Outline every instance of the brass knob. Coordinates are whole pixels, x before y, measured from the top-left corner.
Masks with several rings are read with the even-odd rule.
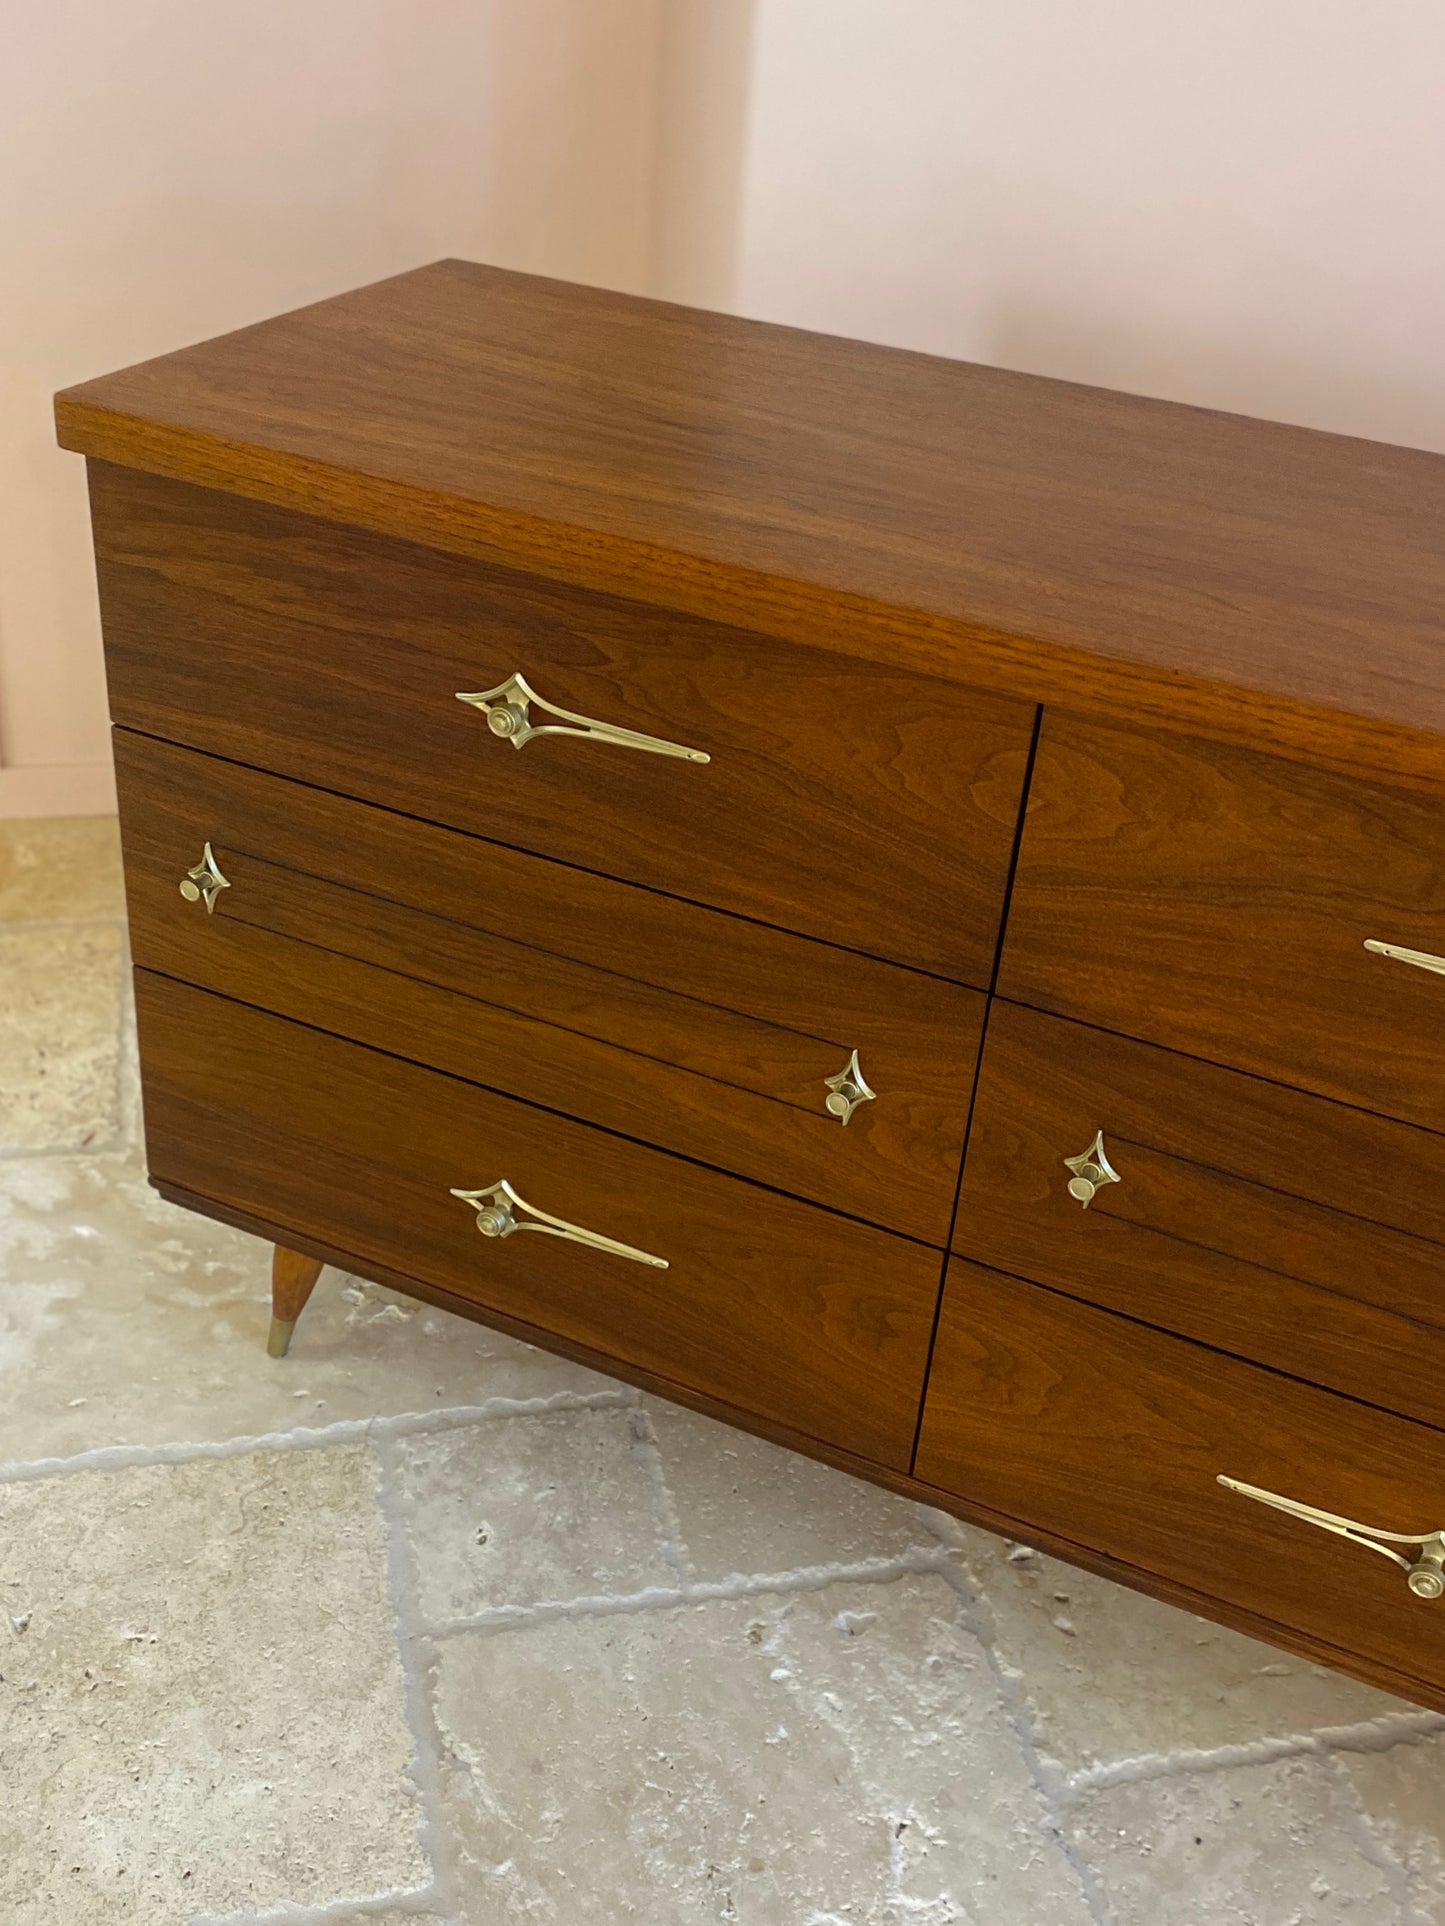
[[[503,739],[511,739],[526,727],[529,719],[526,707],[516,703],[496,703],[487,710],[487,725],[492,734]]]
[[[1072,1173],[1067,1185],[1068,1194],[1087,1209],[1100,1189],[1105,1185],[1122,1181],[1118,1173],[1112,1168],[1105,1151],[1103,1133],[1099,1129],[1093,1142],[1086,1151],[1063,1159],[1064,1166]]]
[[[861,1069],[858,1052],[855,1048],[848,1063],[843,1070],[823,1080],[828,1093],[824,1100],[826,1112],[846,1126],[854,1112],[862,1104],[876,1100],[876,1094],[868,1085]]]
[[[1408,1587],[1414,1595],[1425,1600],[1437,1600],[1445,1595],[1445,1574],[1439,1565],[1426,1559],[1410,1569],[1407,1575]]]
[[[477,1228],[483,1236],[491,1238],[505,1236],[513,1225],[514,1219],[510,1208],[501,1204],[492,1204],[477,1210]]]
[[[205,844],[201,861],[188,870],[178,886],[183,899],[191,903],[203,900],[208,914],[214,914],[216,901],[221,891],[231,886],[220,870],[209,841]]]

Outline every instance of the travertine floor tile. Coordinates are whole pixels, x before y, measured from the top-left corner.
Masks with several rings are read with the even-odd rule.
[[[679,1926],[731,1920],[741,1926],[1085,1925],[1090,1917],[1074,1872],[1042,1828],[1043,1814],[982,1652],[956,1622],[956,1599],[940,1578],[904,1579],[594,1618],[556,1619],[504,1633],[459,1635],[441,1646],[437,1712],[449,1757],[444,1802],[459,1844],[467,1924],[641,1920]]]
[[[1397,1699],[1032,1551],[958,1524],[949,1530],[971,1579],[989,1604],[999,1660],[1018,1678],[1034,1717],[1040,1751],[1070,1770],[1109,1760],[1210,1749],[1271,1736],[1287,1736],[1409,1712],[1412,1708]]]
[[[1370,1827],[1392,1857],[1407,1869],[1410,1901],[1420,1921],[1433,1926],[1445,1926],[1445,1735],[1422,1741],[1401,1743],[1382,1753],[1339,1753],[1337,1762],[1355,1788]]]
[[[267,1358],[270,1245],[167,1204],[149,1187],[138,1162],[110,1158],[0,1160],[0,1463],[64,1456],[99,1446],[215,1441],[390,1414],[611,1389],[611,1380],[485,1329],[329,1270],[323,1274],[285,1360]]]
[[[118,822],[114,816],[20,820],[0,819],[0,924],[61,921],[80,922],[124,916]]]
[[[433,1910],[417,1911],[409,1908],[405,1911],[390,1910],[357,1912],[345,1911],[341,1912],[327,1911],[325,1926],[460,1926],[460,1922],[456,1922]],[[249,1926],[249,1922],[237,1922],[237,1926]]]
[[[1111,1926],[1313,1926],[1397,1926],[1400,1905],[1388,1878],[1358,1847],[1346,1792],[1323,1761],[1294,1758],[1285,1762],[1114,1787],[1088,1796],[1067,1817],[1068,1831],[1100,1882]]]
[[[675,1405],[651,1399],[644,1404],[655,1432],[661,1465],[691,1576],[713,1581],[735,1574],[762,1574],[896,1557],[912,1548],[936,1548],[936,1541],[911,1502]]]
[[[9,1926],[183,1926],[195,1916],[287,1901],[311,1905],[424,1886],[430,1876],[417,1843],[417,1809],[406,1776],[411,1749],[386,1588],[386,1551],[370,1451],[355,1446],[71,1475],[0,1487],[0,1656],[0,1917]]]
[[[117,924],[0,930],[0,1130],[0,1151],[83,1148],[110,1143],[119,1130],[118,1029],[124,970],[124,938]]]
[[[448,1432],[403,1440],[399,1449],[402,1502],[417,1565],[421,1611],[429,1623],[443,1623],[496,1607],[639,1592],[646,1587],[676,1587],[678,1577],[664,1556],[650,1468],[633,1435],[632,1414],[624,1409],[585,1409],[494,1420]]]

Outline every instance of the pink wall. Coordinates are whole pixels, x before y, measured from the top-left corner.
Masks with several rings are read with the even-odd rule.
[[[6,0],[0,85],[0,816],[112,807],[103,683],[81,461],[54,448],[50,397],[56,388],[450,252],[638,287],[646,274],[658,0],[242,0],[228,7],[185,0]]]
[[[1174,0],[757,0],[733,305],[750,314],[1232,410],[1445,450],[1445,7],[1436,0]]]
[[[398,0],[249,0],[224,8],[184,0],[9,0],[0,90],[0,814],[108,806],[105,706],[80,462],[53,449],[49,397],[56,387],[448,252],[966,357],[1445,450],[1445,7],[1437,0],[1093,0]]]

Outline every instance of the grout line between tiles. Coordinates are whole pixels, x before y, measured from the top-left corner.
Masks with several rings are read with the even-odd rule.
[[[11,934],[26,932],[48,932],[64,930],[83,930],[100,927],[118,929],[124,934],[128,932],[128,919],[124,913],[101,914],[72,918],[54,918],[21,920],[0,922],[0,940]]]
[[[94,1448],[72,1456],[0,1463],[0,1486],[87,1471],[116,1471],[240,1456],[263,1451],[280,1452],[316,1450],[383,1439],[425,1435],[513,1417],[524,1417],[555,1411],[629,1407],[632,1393],[620,1390],[586,1393],[565,1391],[533,1399],[492,1398],[477,1405],[364,1419],[340,1420],[321,1427],[299,1427],[277,1432],[241,1436],[218,1442],[175,1442],[153,1446],[123,1445]]]
[[[94,1158],[129,1156],[135,1147],[121,1128],[105,1137],[78,1145],[16,1146],[0,1147],[0,1164],[15,1164],[28,1161],[88,1160]]]
[[[1147,1754],[1104,1762],[1062,1775],[1061,1788],[1065,1804],[1071,1804],[1090,1792],[1178,1776],[1202,1775],[1297,1757],[1327,1757],[1340,1752],[1382,1752],[1445,1731],[1445,1716],[1421,1710],[1382,1715],[1379,1719],[1343,1727],[1322,1727],[1304,1734],[1283,1734],[1206,1749],[1182,1748],[1169,1754]]]
[[[663,1557],[673,1572],[683,1593],[690,1596],[693,1583],[682,1530],[666,1475],[656,1431],[650,1413],[639,1399],[631,1418],[631,1426],[636,1450],[647,1471],[651,1499]]]
[[[343,1899],[313,1907],[286,1903],[260,1909],[244,1909],[223,1914],[197,1914],[188,1921],[188,1926],[333,1926],[350,1926],[351,1921],[372,1919],[387,1915],[414,1917],[433,1926],[459,1926],[459,1922],[437,1910],[440,1901],[429,1891],[406,1890],[356,1899]]]
[[[379,1437],[372,1445],[377,1465],[377,1504],[386,1529],[388,1547],[387,1578],[403,1680],[405,1716],[414,1747],[411,1775],[418,1799],[418,1833],[420,1845],[432,1869],[433,1888],[445,1911],[454,1910],[447,1902],[456,1896],[456,1876],[452,1847],[442,1815],[442,1761],[445,1749],[434,1712],[430,1685],[439,1657],[421,1622],[419,1573],[410,1532],[399,1453],[400,1435]]]
[[[1396,1904],[1400,1926],[1428,1926],[1413,1904],[1413,1882],[1407,1866],[1392,1852],[1371,1822],[1356,1788],[1341,1765],[1339,1752],[1325,1754],[1323,1767],[1342,1794],[1348,1808],[1344,1832],[1362,1859],[1381,1873],[1389,1885]]]
[[[1064,1861],[1073,1877],[1096,1926],[1110,1926],[1110,1918],[1090,1867],[1064,1830],[1063,1816],[1068,1803],[1066,1782],[1040,1753],[1034,1717],[1013,1674],[998,1653],[990,1603],[972,1581],[947,1533],[954,1521],[921,1504],[915,1508],[925,1523],[940,1539],[938,1570],[958,1598],[960,1624],[976,1640],[991,1674],[1002,1711],[1013,1732],[1027,1772],[1037,1792],[1042,1809],[1039,1830]]]
[[[568,1600],[539,1601],[527,1606],[497,1606],[447,1621],[426,1624],[425,1632],[437,1642],[471,1634],[495,1635],[560,1620],[628,1615],[763,1595],[780,1595],[822,1589],[838,1583],[892,1583],[905,1576],[942,1572],[943,1556],[929,1549],[918,1549],[891,1557],[797,1568],[783,1573],[735,1574],[721,1580],[693,1581],[684,1586],[648,1586],[631,1593],[586,1595]]]

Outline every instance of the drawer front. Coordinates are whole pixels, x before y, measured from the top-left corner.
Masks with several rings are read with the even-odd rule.
[[[1441,1690],[1445,1685],[1445,1601],[1415,1597],[1403,1568],[1386,1557],[1220,1485],[1222,1475],[1380,1531],[1429,1534],[1445,1526],[1445,1435],[956,1259],[950,1265],[916,1468],[925,1481],[1040,1531],[1052,1531],[1150,1574],[1175,1581]]]
[[[1043,723],[999,984],[1008,996],[1445,1131],[1445,976],[1368,951],[1370,940],[1433,955],[1445,954],[1445,805],[1268,757],[1182,738],[1098,727],[1050,714]]]
[[[1001,1001],[991,1011],[954,1240],[957,1252],[1428,1422],[1441,1421],[1440,1383],[1445,1367],[1445,1137]],[[1100,1130],[1113,1181],[1100,1181],[1086,1206],[1068,1185],[1087,1181],[1066,1160],[1087,1156]]]
[[[136,971],[148,1158],[153,1177],[433,1285],[893,1468],[908,1467],[940,1277],[937,1252],[448,1077],[140,970]],[[533,1208],[667,1263],[666,1269],[544,1232],[481,1236],[473,1207],[451,1193],[486,1191],[504,1180]]]
[[[92,501],[113,718],[121,724],[529,850],[981,987],[990,979],[1034,713],[1030,706],[610,597],[598,596],[164,480],[97,466]],[[705,762],[562,733],[507,740],[491,732],[508,721],[455,698],[495,690],[516,673],[558,708],[701,753]],[[533,706],[531,725],[557,720]]]
[[[947,1240],[984,1000],[979,993],[120,730],[115,736],[133,947],[139,964],[768,1184],[942,1247]],[[228,886],[215,895],[213,915],[177,889],[208,843]],[[856,1053],[866,1088],[844,1123],[829,1111]]]

